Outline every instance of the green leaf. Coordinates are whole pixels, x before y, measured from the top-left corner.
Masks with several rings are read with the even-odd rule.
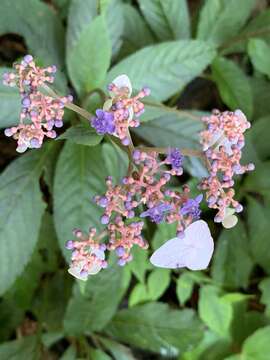
[[[64,63],[64,29],[59,18],[57,16],[53,9],[41,1],[31,0],[15,0],[11,2],[8,0],[1,0],[0,29],[0,35],[7,33],[15,33],[23,36],[29,50],[33,55],[38,57],[48,65],[55,64],[63,69]]]
[[[251,86],[249,80],[241,68],[232,61],[218,56],[212,64],[213,78],[217,85],[219,90],[220,95],[224,103],[228,106],[233,110],[240,108],[248,117],[252,117],[253,109],[253,102],[252,91]]]
[[[0,68],[0,106],[1,110],[0,115],[0,127],[3,128],[17,124],[19,122],[20,106],[21,104],[18,89],[7,86],[3,84],[2,80],[4,72],[9,72],[13,69],[5,68]]]
[[[270,152],[270,145],[269,143],[270,129],[269,125],[270,121],[270,116],[268,115],[264,117],[259,119],[255,122],[252,124],[252,128],[251,135],[252,142],[257,152],[262,160],[266,160],[269,156]],[[260,141],[257,140],[260,139]]]
[[[76,349],[75,347],[71,345],[64,353],[61,357],[60,360],[75,360],[77,359],[76,354]]]
[[[77,40],[72,47],[67,43],[67,65],[70,77],[73,84],[79,94],[83,95],[93,89],[102,86],[108,69],[110,64],[111,52],[111,45],[108,33],[104,16],[100,15],[93,19],[81,32]]]
[[[159,44],[146,47],[140,50],[134,54],[129,56],[113,67],[108,74],[107,81],[109,83],[117,76],[124,73],[129,76],[135,89],[139,89],[146,85],[150,87],[153,97],[159,100],[166,100],[175,93],[183,89],[186,84],[187,84],[202,72],[211,62],[215,55],[215,51],[212,45],[202,41],[194,40],[187,41],[183,40],[179,41],[166,42]]]
[[[252,63],[255,69],[264,74],[270,77],[270,47],[264,40],[258,39],[250,39],[248,43],[248,53]]]
[[[247,288],[249,281],[249,277],[253,267],[253,262],[249,251],[247,234],[242,222],[239,220],[237,225],[233,229],[227,230],[223,230],[218,240],[214,256],[211,273],[214,281],[223,286],[234,288],[242,287]]]
[[[42,287],[38,289],[35,294],[34,305],[33,303],[32,310],[39,321],[40,323],[44,324],[45,327],[51,331],[57,331],[62,329],[62,323],[66,307],[71,294],[73,280],[70,276],[65,270],[63,271],[59,271],[52,276],[43,278]]]
[[[185,310],[181,311],[169,309],[168,304],[158,303],[147,303],[149,304],[133,307],[126,310],[119,311],[105,329],[106,333],[130,345],[151,351],[160,353],[164,356],[176,356],[197,344],[200,340],[202,336],[202,328],[200,323],[192,310]]]
[[[149,276],[147,280],[147,286],[149,297],[150,300],[155,301],[159,299],[163,294],[166,290],[170,284],[170,270],[166,269],[154,269]]]
[[[20,308],[24,310],[31,308],[33,297],[36,290],[39,284],[40,279],[43,273],[48,272],[52,272],[58,269],[58,254],[59,256],[57,240],[51,215],[47,212],[45,212],[41,223],[38,242],[30,261],[25,268],[22,274],[18,277],[13,285],[5,295],[5,299],[9,299],[15,303],[17,308]]]
[[[122,268],[116,266],[112,266],[107,269],[92,277],[91,276],[87,282],[84,294],[79,291],[78,287],[74,288],[74,296],[70,299],[64,320],[64,328],[66,333],[70,335],[76,335],[85,333],[89,333],[93,331],[98,331],[102,330],[114,315],[120,302],[125,290],[123,272]]]
[[[265,312],[267,316],[270,316],[270,277],[269,277],[262,280],[259,285],[259,288],[262,293],[261,300],[260,300],[265,306],[266,304],[266,308]]]
[[[264,195],[265,196],[269,196],[270,194],[270,163],[268,160],[267,162],[263,162],[258,164],[256,164],[256,170],[249,174],[245,180],[243,188],[245,191],[252,192]]]
[[[270,348],[269,337],[270,339],[270,326],[268,326],[258,330],[247,339],[244,343],[242,350],[242,355],[241,359],[244,358],[244,360],[268,360],[269,356]]]
[[[182,274],[181,274],[177,280],[176,294],[180,304],[183,305],[185,304],[187,300],[191,297],[193,290],[194,284],[194,280],[190,274],[190,272],[186,272]]]
[[[256,200],[252,198],[248,198],[248,216],[249,238],[249,242],[250,250],[254,259],[257,264],[261,265],[268,274],[270,273],[269,264],[270,260],[269,245],[269,239],[270,225],[269,221],[270,211],[269,206],[264,206]]]
[[[101,230],[101,225],[99,219],[102,213],[102,209],[93,202],[93,195],[102,194],[105,190],[105,179],[108,175],[112,175],[116,179],[124,175],[121,170],[126,166],[123,160],[123,156],[118,158],[120,152],[116,152],[113,146],[106,144],[105,147],[99,145],[94,147],[79,145],[67,142],[64,147],[58,161],[56,169],[54,188],[54,218],[56,230],[61,247],[68,260],[70,257],[70,251],[65,250],[64,244],[72,235],[72,231],[75,227],[79,227],[84,231],[88,231],[89,226],[94,226]],[[113,168],[111,172],[104,165],[107,157],[112,158],[119,159],[119,163],[123,163],[121,167],[117,166]]]
[[[148,260],[148,254],[147,250],[142,250],[142,249],[138,247],[133,247],[132,252],[133,259],[132,261],[128,263],[127,267],[136,277],[140,282],[144,283],[145,275],[146,271],[151,267]]]
[[[20,339],[0,344],[0,356],[1,360],[21,360],[38,359],[39,357],[38,345],[37,338],[36,336],[29,336]]]
[[[255,0],[206,0],[204,5],[200,13],[197,35],[198,39],[205,40],[210,40],[217,45],[220,45],[227,41],[232,37],[238,34],[239,31],[243,26],[247,20],[255,4]]]
[[[86,126],[82,124],[80,124],[69,128],[61,135],[57,138],[57,140],[61,140],[66,139],[76,144],[83,145],[94,146],[100,143],[103,137],[97,134],[96,131],[89,126]]]
[[[172,224],[162,223],[158,225],[157,224],[157,229],[154,234],[151,246],[152,246],[153,250],[156,250],[168,240],[175,237],[176,233],[176,224]]]
[[[109,29],[109,34],[112,50],[112,54],[113,58],[115,58],[119,51],[122,45],[122,41],[124,30],[124,20],[123,5],[121,1],[122,0],[109,0],[109,1],[104,11],[106,19],[107,28]],[[103,13],[102,10],[101,8],[101,13]]]
[[[154,43],[154,39],[152,33],[143,18],[135,7],[131,5],[127,4],[123,4],[122,8],[124,20],[123,43],[119,56],[122,58],[150,44]]]
[[[98,349],[91,348],[89,352],[90,358],[92,360],[109,360],[112,358],[104,352],[102,350]]]
[[[158,39],[161,41],[182,39],[190,37],[190,22],[188,8],[186,0],[168,0],[164,1],[160,0],[139,0],[139,5],[142,12],[146,20]]]
[[[39,230],[43,213],[45,208],[39,186],[39,179],[45,159],[49,152],[50,147],[45,147],[45,149],[31,152],[19,158],[10,164],[0,177],[0,206],[2,213],[0,224],[0,236],[2,240],[0,244],[0,273],[1,277],[0,286],[0,294],[2,294],[10,287],[17,277],[23,270],[30,258],[38,238]]]
[[[129,307],[131,307],[138,304],[146,301],[149,300],[149,297],[146,285],[143,283],[137,283],[132,290],[132,292],[130,293],[128,301]]]
[[[254,77],[250,79],[251,85],[253,93],[254,107],[253,105],[254,111],[254,117],[255,119],[259,119],[260,117],[269,115],[270,111],[270,104],[268,95],[270,92],[270,83],[263,77],[258,78]]]
[[[110,339],[102,337],[98,337],[100,341],[113,356],[115,360],[135,360],[130,349],[125,346]]]
[[[140,136],[140,137],[154,145],[160,147],[165,147],[172,146],[170,147],[190,148],[194,149],[199,148],[199,131],[201,131],[203,127],[200,117],[189,111],[176,111],[171,113],[167,111],[167,115],[161,116],[151,121],[144,123],[138,128],[134,132]]]
[[[225,337],[229,336],[229,329],[231,322],[233,318],[233,310],[230,304],[220,297],[220,291],[216,288],[212,286],[208,285],[200,288],[199,307],[199,313],[200,317],[209,328],[221,336]]]

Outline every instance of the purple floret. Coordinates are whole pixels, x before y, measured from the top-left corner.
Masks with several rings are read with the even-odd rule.
[[[183,215],[191,215],[193,219],[198,220],[200,217],[201,211],[199,207],[201,205],[199,205],[202,200],[203,196],[204,195],[200,194],[194,199],[189,199],[185,202],[180,210],[180,214]]]
[[[96,132],[100,135],[103,135],[107,133],[109,134],[113,134],[115,130],[114,117],[113,113],[107,112],[100,109],[99,109],[97,110],[96,111],[96,117],[91,118],[91,126],[95,128]]]
[[[163,220],[166,212],[170,210],[171,210],[171,206],[167,204],[161,203],[160,204],[149,209],[141,214],[140,217],[150,217],[150,220],[153,222],[157,223],[161,223]]]
[[[166,163],[167,163],[171,165],[173,169],[178,170],[182,167],[183,161],[183,156],[178,148],[174,148],[176,149],[171,149],[166,159]]]

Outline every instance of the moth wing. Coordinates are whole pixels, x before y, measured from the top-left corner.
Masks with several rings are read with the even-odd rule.
[[[193,223],[186,229],[185,233],[186,239],[190,244],[191,248],[186,259],[186,266],[191,270],[202,270],[207,268],[211,259],[214,249],[214,243],[208,226],[206,222],[200,220]]]
[[[163,268],[175,269],[178,268],[185,267],[185,258],[186,254],[189,249],[185,243],[181,239],[177,238],[170,239],[154,252],[150,258],[150,262],[155,266]]]

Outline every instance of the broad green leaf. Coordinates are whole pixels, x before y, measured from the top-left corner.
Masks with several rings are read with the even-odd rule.
[[[34,302],[32,308],[33,312],[39,321],[41,323],[48,329],[51,331],[58,331],[62,329],[62,323],[66,307],[71,294],[73,280],[70,276],[66,270],[59,271],[52,276],[48,277],[44,277],[42,287],[36,291],[35,296]]]
[[[200,117],[189,111],[173,111],[148,122],[144,123],[133,131],[143,139],[158,147],[167,147],[169,146],[174,147],[198,149],[199,147],[199,133],[203,128],[203,124],[200,120]]]
[[[243,32],[239,34],[239,37],[241,37],[247,40],[253,37],[265,39],[269,44],[270,40],[270,10],[269,8],[264,11],[260,12],[257,16],[252,19],[243,30]]]
[[[219,237],[214,255],[212,269],[211,273],[214,281],[223,286],[235,288],[242,287],[247,288],[249,281],[249,277],[253,267],[253,261],[250,254],[248,244],[248,239],[246,231],[242,222],[238,219],[238,224],[232,229],[228,230],[224,229]]]
[[[112,49],[112,55],[114,59],[119,51],[122,45],[123,40],[124,26],[124,20],[123,5],[121,0],[109,0],[107,5],[104,10],[105,17]],[[103,13],[102,8],[100,13]]]
[[[225,337],[229,337],[229,329],[231,322],[233,318],[233,310],[230,304],[220,297],[220,293],[218,289],[212,286],[208,285],[203,287],[200,289],[199,306],[199,313],[200,317],[208,327],[219,335]]]
[[[4,73],[12,71],[12,68],[0,68],[0,106],[1,110],[0,115],[0,128],[3,128],[14,125],[19,123],[20,106],[21,104],[19,93],[17,88],[12,88],[3,84],[2,79]]]
[[[199,342],[202,336],[202,326],[192,310],[171,310],[167,304],[159,303],[149,303],[145,305],[142,305],[119,311],[106,328],[105,331],[108,335],[112,336],[121,341],[130,345],[162,354],[164,356],[170,356],[174,357],[194,346]]]
[[[0,356],[1,360],[23,360],[38,359],[40,355],[39,351],[39,347],[36,336],[29,336],[20,339],[0,344]]]
[[[45,347],[49,348],[50,347],[54,344],[60,340],[64,337],[64,335],[62,331],[57,331],[55,332],[47,332],[42,334],[41,339],[41,340]]]
[[[72,0],[53,0],[53,2],[60,14],[63,19],[65,19],[67,17],[68,11],[71,1]]]
[[[176,233],[176,224],[172,224],[162,223],[157,225],[157,228],[153,237],[152,243],[151,245],[154,251],[155,250],[156,250],[168,240],[175,237]]]
[[[0,35],[8,33],[15,33],[23,36],[30,52],[34,55],[38,57],[48,65],[55,64],[61,68],[64,66],[64,29],[59,18],[57,16],[53,9],[43,2],[35,0],[13,0],[12,2],[9,0],[1,0],[0,29]]]
[[[100,342],[104,345],[107,350],[112,354],[115,360],[135,360],[135,359],[132,354],[131,350],[127,347],[110,339],[103,337],[99,337]]]
[[[123,4],[122,8],[124,20],[123,41],[123,45],[120,52],[120,57],[122,58],[150,44],[154,43],[154,39],[152,34],[143,18],[135,7],[129,4]]]
[[[256,167],[255,171],[251,172],[247,177],[245,180],[243,188],[246,191],[261,194],[265,196],[269,196],[270,194],[270,163],[268,160],[267,162],[263,162],[258,164],[254,164],[256,165]]]
[[[113,157],[117,159],[118,153],[115,154],[115,150],[113,146],[107,144],[105,148],[99,145],[94,147],[79,145],[67,142],[64,147],[58,161],[56,169],[54,188],[54,217],[55,225],[61,248],[69,260],[70,256],[70,251],[65,250],[64,246],[65,242],[71,238],[73,229],[78,227],[87,232],[90,226],[94,226],[101,230],[101,227],[99,219],[103,210],[92,201],[94,195],[102,194],[105,190],[105,178],[110,175],[117,179],[125,174],[120,172],[125,168],[123,158],[119,158],[119,162],[122,162],[122,166],[113,168],[111,173],[104,164],[107,157]]]
[[[9,299],[3,298],[0,303],[0,325],[1,323],[0,332],[0,343],[1,343],[10,339],[12,334],[14,331],[14,329],[18,327],[22,322],[25,316],[24,311],[18,307],[14,298]]]
[[[76,349],[75,347],[71,345],[64,353],[61,357],[60,360],[76,360],[77,358],[76,353]]]
[[[259,285],[259,288],[262,293],[261,299],[260,302],[267,306],[265,311],[266,315],[270,316],[270,277],[269,277],[262,280]]]
[[[211,41],[217,45],[220,45],[227,41],[232,37],[238,34],[239,30],[243,27],[255,5],[255,0],[206,0],[200,14],[197,35],[198,39]]]
[[[270,77],[270,47],[264,40],[258,39],[250,39],[248,43],[248,53],[252,63],[255,69],[264,74]]]
[[[181,274],[177,280],[176,292],[178,300],[181,305],[184,305],[189,298],[191,297],[194,285],[194,280],[191,275],[190,277],[190,272],[186,272],[182,274]]]
[[[146,20],[158,39],[161,41],[182,39],[190,37],[190,22],[188,8],[186,0],[139,0],[139,5],[142,12]]]
[[[269,264],[270,260],[269,245],[269,239],[270,225],[269,221],[270,211],[269,206],[264,206],[254,199],[250,197],[248,200],[248,216],[249,238],[249,242],[250,250],[254,259],[256,263],[263,267],[265,271],[269,274],[270,272]]]
[[[133,257],[133,259],[127,266],[140,282],[144,283],[145,275],[146,272],[151,266],[148,259],[148,251],[146,250],[142,250],[142,249],[138,247],[134,247],[131,252]]]
[[[103,351],[99,349],[90,348],[89,355],[90,355],[90,359],[93,360],[109,360],[112,358]]]
[[[80,124],[75,126],[74,126],[67,129],[62,135],[57,138],[57,140],[61,140],[66,139],[76,144],[83,145],[94,146],[100,143],[103,137],[97,134],[96,131],[89,126],[85,126],[85,125]]]
[[[259,119],[255,122],[252,124],[251,135],[252,142],[257,152],[262,160],[267,160],[268,156],[269,158],[270,150],[269,138],[270,134],[270,117],[269,115]],[[260,141],[257,140],[260,139]]]
[[[268,360],[270,351],[270,344],[269,340],[270,336],[270,326],[268,326],[258,330],[248,338],[247,339],[244,343],[242,350],[242,354],[241,355],[243,356],[244,360]]]
[[[89,333],[93,331],[98,331],[102,330],[114,315],[120,302],[125,290],[123,274],[123,269],[116,266],[112,266],[107,269],[88,279],[84,294],[81,294],[77,286],[75,287],[73,295],[69,302],[64,320],[64,328],[66,333],[70,335],[76,335],[85,333]]]
[[[237,64],[232,61],[222,57],[217,57],[212,65],[213,78],[216,83],[219,90],[220,95],[223,101],[231,110],[240,109],[248,116],[246,117],[252,117],[253,109],[253,104],[252,91],[251,86],[249,80],[241,68]]]
[[[263,77],[258,77],[260,78],[252,77],[254,78],[250,78],[250,81],[253,93],[254,107],[253,105],[254,111],[254,119],[259,119],[259,118],[264,116],[268,116],[270,112],[270,104],[268,95],[270,92],[270,82],[265,79],[267,78]]]
[[[17,308],[20,308],[24,310],[31,308],[34,295],[41,278],[44,273],[51,273],[58,269],[58,262],[59,250],[52,217],[48,212],[45,212],[41,223],[38,242],[30,261],[25,268],[22,274],[18,277],[13,285],[5,295],[5,299],[9,299],[15,303]]]
[[[137,283],[132,290],[132,291],[129,296],[129,301],[128,303],[130,307],[146,301],[150,299],[149,298],[147,288],[145,284],[143,283]]]
[[[147,286],[149,297],[150,300],[155,301],[159,299],[161,297],[168,287],[170,283],[170,270],[166,269],[154,269],[149,276],[147,280]]]
[[[39,178],[46,158],[49,154],[50,150],[50,145],[44,149],[34,151],[22,156],[10,164],[0,176],[0,207],[2,215],[0,222],[0,235],[1,239],[0,248],[0,274],[1,278],[0,285],[0,294],[2,294],[8,289],[23,270],[25,266],[30,259],[37,241],[42,217],[45,207],[39,187]]]
[[[204,332],[204,336],[200,343],[192,350],[184,353],[184,355],[178,360],[224,360],[224,357],[231,354],[231,340],[222,337],[211,331],[207,330]]]
[[[194,40],[187,41],[183,40],[179,41],[166,42],[159,44],[146,47],[131,55],[121,61],[110,70],[107,79],[108,83],[120,74],[127,74],[130,78],[134,88],[139,89],[146,85],[150,87],[153,97],[159,100],[166,100],[175,93],[183,89],[186,84],[187,84],[202,72],[212,61],[215,56],[215,50],[212,45],[202,41]]]
[[[77,40],[71,48],[67,42],[67,65],[70,77],[73,84],[79,94],[83,95],[93,89],[102,86],[108,69],[110,64],[111,52],[111,45],[105,19],[103,15],[100,15],[95,18],[81,31]]]
[[[67,33],[66,42],[66,47],[70,49],[68,51],[73,49],[79,41],[81,36],[83,33],[98,14],[98,5],[96,0],[72,0],[69,8],[68,19]]]
[[[112,174],[115,184],[120,182],[122,178],[126,175],[128,164],[127,154],[114,143],[106,143],[102,145],[102,155],[104,160],[104,164],[106,168],[107,174],[107,176]]]

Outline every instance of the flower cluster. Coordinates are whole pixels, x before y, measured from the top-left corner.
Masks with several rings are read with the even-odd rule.
[[[5,135],[13,138],[17,140],[17,152],[23,152],[30,148],[41,148],[45,136],[49,138],[56,138],[56,133],[54,127],[58,128],[62,127],[63,123],[64,107],[66,103],[73,101],[71,96],[55,98],[45,95],[39,90],[47,83],[53,83],[56,70],[56,66],[50,66],[45,68],[41,68],[36,65],[31,55],[26,55],[20,63],[14,65],[16,73],[5,73],[3,77],[3,84],[10,86],[18,86],[21,98],[21,105],[20,122],[18,126],[14,126],[5,130]]]
[[[108,86],[110,97],[104,104],[103,109],[98,109],[96,112],[96,116],[91,119],[91,126],[95,128],[98,134],[102,135],[107,133],[118,137],[124,145],[128,146],[130,142],[129,133],[129,127],[138,127],[140,124],[138,117],[144,112],[144,104],[139,100],[149,95],[151,91],[147,88],[143,88],[135,97],[131,97],[132,91],[132,87],[129,78],[125,75],[119,76]]]
[[[97,239],[95,239],[96,233],[96,229],[92,227],[89,231],[88,236],[84,236],[83,232],[81,230],[77,229],[74,230],[74,236],[79,240],[71,240],[67,241],[66,246],[67,249],[72,250],[71,263],[69,270],[68,269],[69,273],[79,279],[83,280],[87,279],[88,275],[92,275],[97,273],[103,268],[107,268],[107,263],[105,259],[105,255],[106,245],[102,243],[99,243]]]
[[[254,170],[254,164],[251,163],[244,166],[240,164],[242,154],[241,150],[245,143],[243,133],[251,126],[244,114],[239,110],[232,112],[227,111],[222,113],[216,110],[211,115],[201,119],[206,123],[207,129],[201,132],[201,141],[205,155],[207,159],[210,175],[201,181],[200,188],[206,191],[206,199],[210,208],[219,210],[215,217],[215,222],[222,222],[223,226],[227,228],[233,227],[237,222],[237,218],[234,214],[243,211],[242,205],[234,199],[235,192],[233,188],[234,183],[233,176],[236,174],[244,174],[245,172]]]

